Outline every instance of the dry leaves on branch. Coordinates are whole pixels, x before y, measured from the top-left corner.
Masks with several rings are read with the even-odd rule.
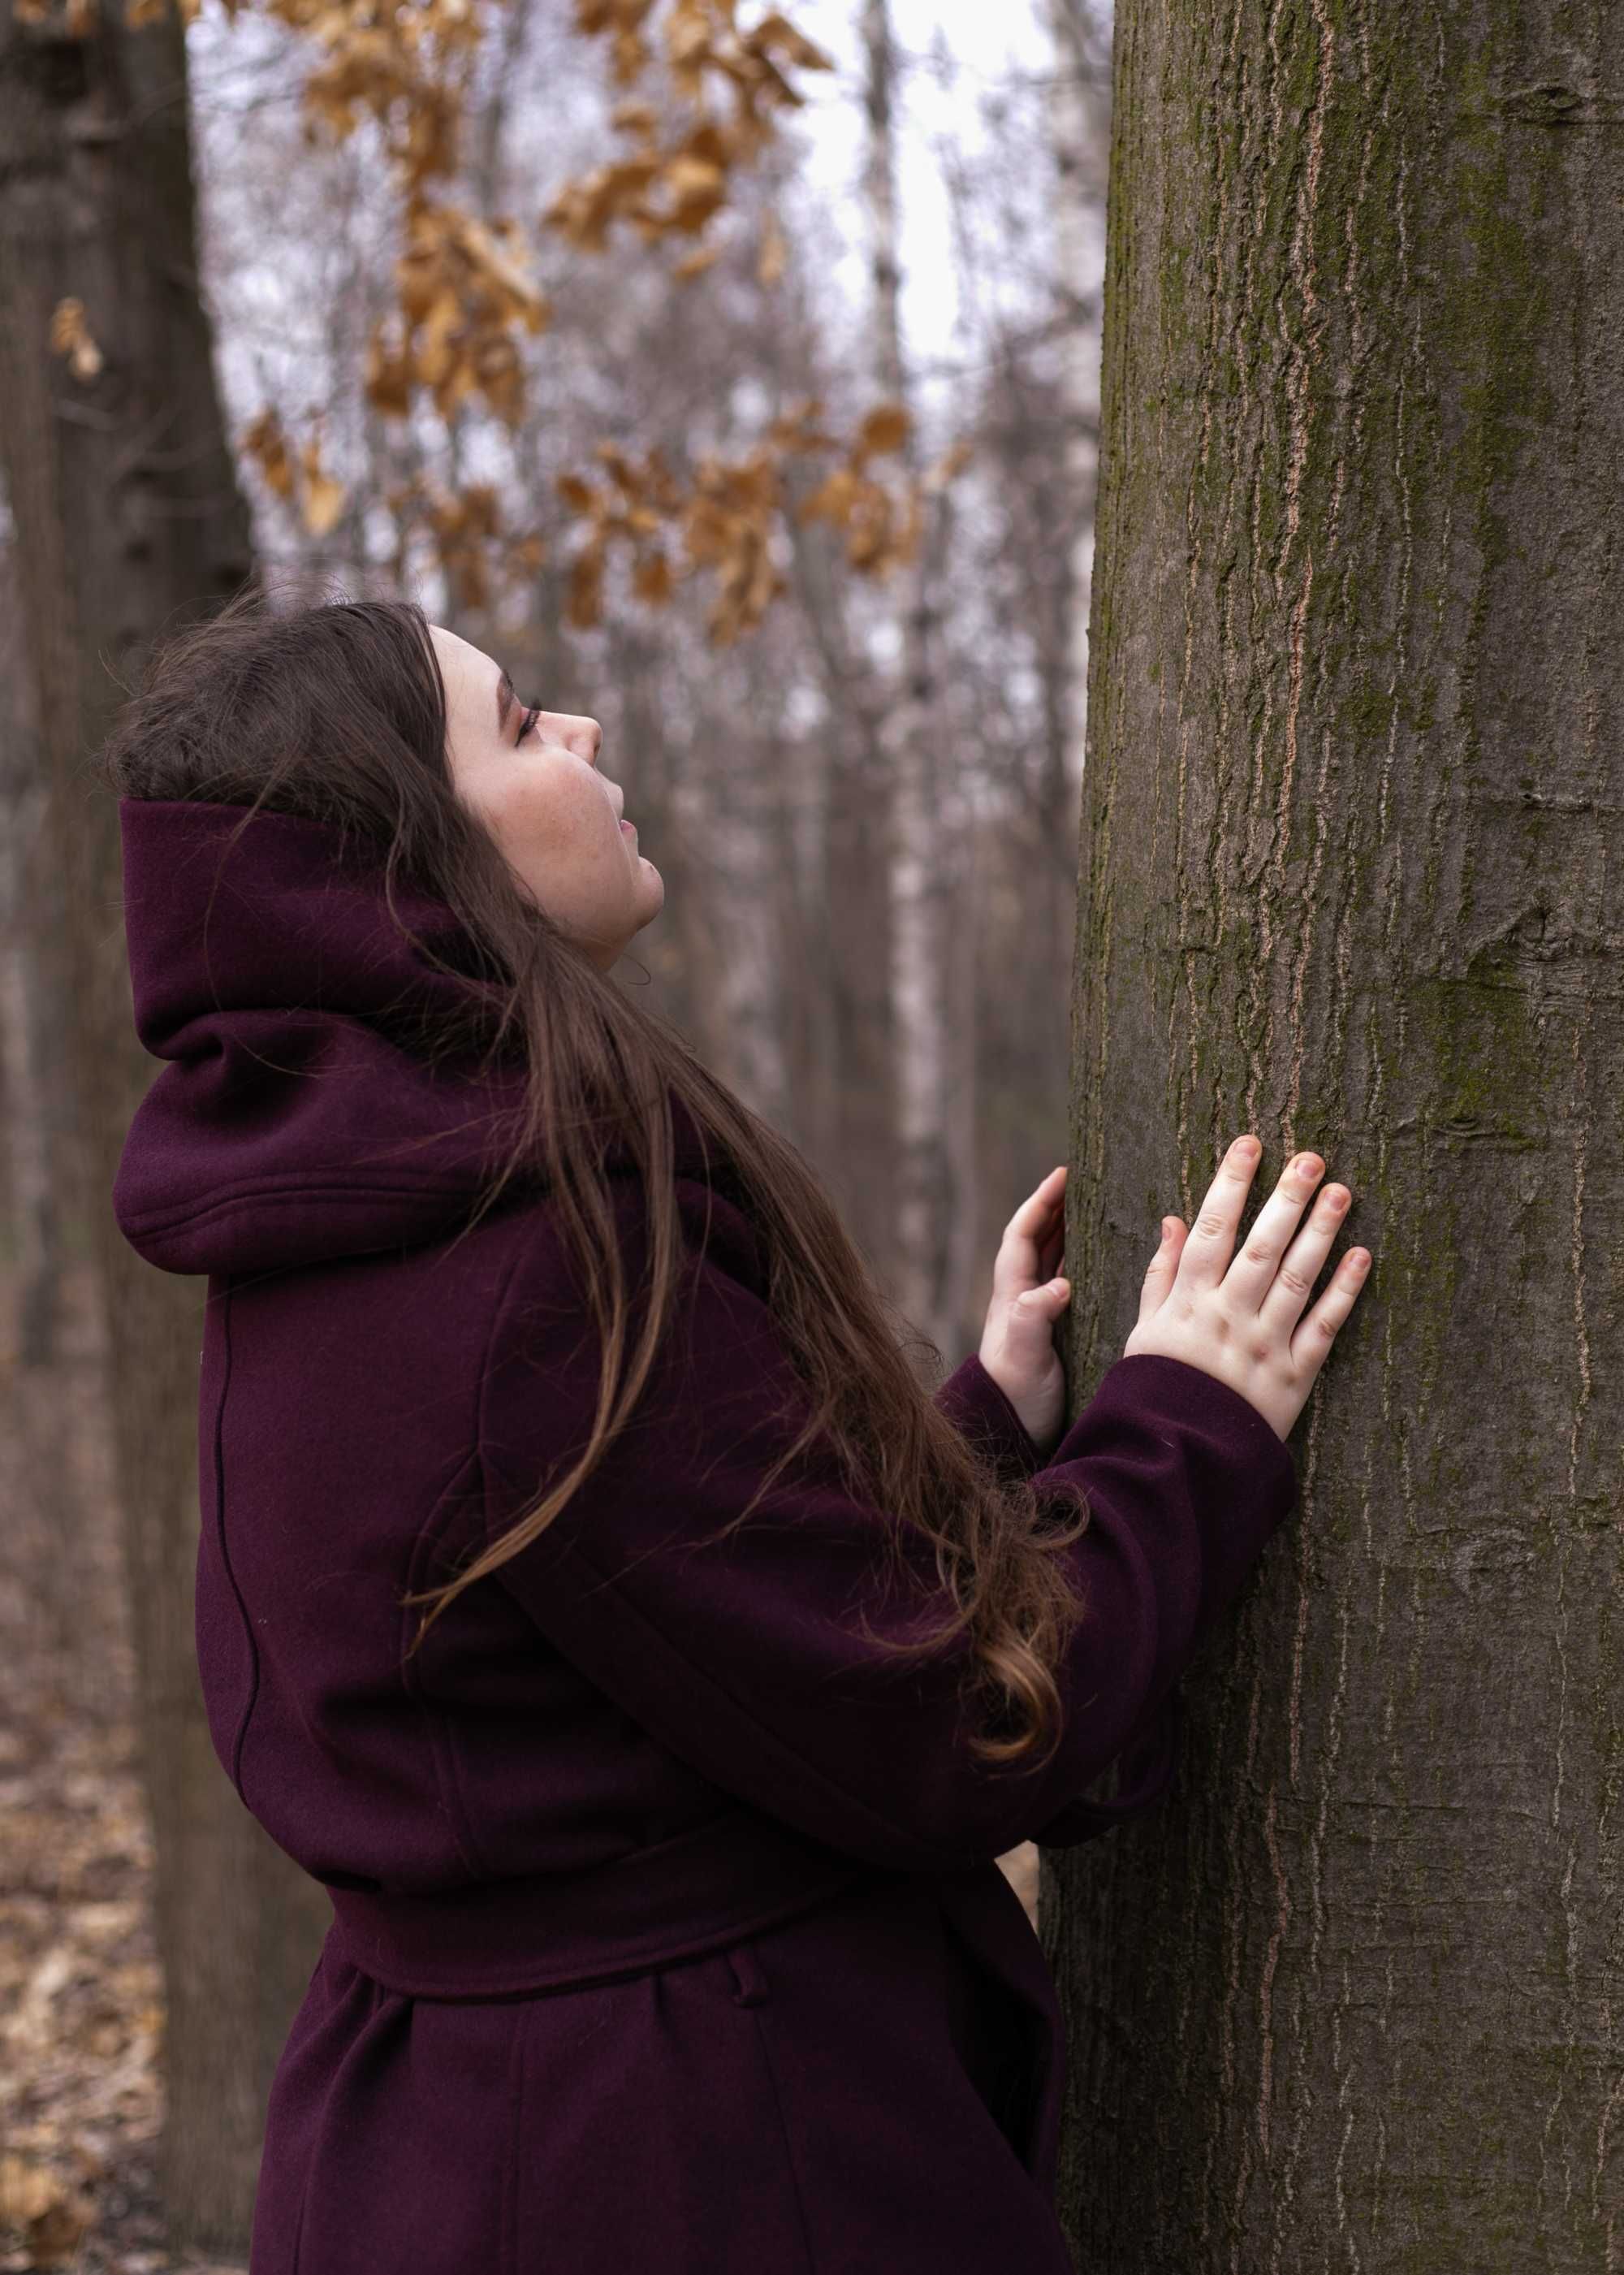
[[[455,495],[441,491],[419,475],[412,482],[387,492],[386,501],[397,526],[397,562],[404,566],[406,549],[414,530],[426,535],[461,608],[482,610],[493,604],[498,581],[493,568],[507,576],[533,573],[545,557],[545,547],[539,533],[511,533],[503,528],[497,490],[490,484],[472,484]]]
[[[321,457],[321,441],[319,425],[299,454],[302,485],[301,509],[306,529],[317,538],[329,534],[336,524],[346,501],[346,488],[323,470]]]
[[[831,70],[833,60],[774,10],[747,29],[738,27],[735,0],[671,0],[662,22],[666,66],[675,94],[696,110],[666,147],[660,144],[661,110],[642,96],[616,106],[610,122],[633,146],[619,157],[564,185],[542,215],[543,223],[561,231],[579,251],[603,252],[615,223],[627,222],[647,245],[669,235],[697,236],[728,200],[733,171],[752,162],[775,131],[777,112],[804,102],[783,66],[804,71]],[[577,0],[576,27],[586,36],[609,39],[612,74],[620,87],[639,81],[655,61],[647,35],[654,0]],[[673,272],[679,282],[700,274],[717,255],[706,247],[684,254]],[[733,98],[731,117],[721,117],[706,107],[711,79],[719,79]]]
[[[292,502],[296,486],[296,468],[279,417],[273,408],[261,411],[239,436],[241,447],[257,466],[268,488],[285,502]]]
[[[59,28],[72,40],[89,39],[98,27],[100,18],[99,0],[66,0],[60,12]],[[39,25],[49,20],[53,13],[51,0],[13,0],[13,12],[17,22],[25,25]]]
[[[99,374],[104,365],[102,351],[88,329],[83,301],[72,296],[60,299],[52,313],[49,331],[49,344],[53,352],[68,356],[70,368],[75,379],[87,382]]]
[[[368,401],[385,416],[406,417],[416,389],[426,389],[442,417],[449,419],[464,403],[478,396],[510,429],[517,427],[525,410],[524,376],[514,331],[539,334],[551,320],[551,305],[524,267],[518,225],[508,215],[485,223],[457,208],[418,200],[407,211],[405,247],[397,262],[398,311],[375,327],[368,345],[365,380]]]
[[[888,401],[872,408],[840,464],[799,503],[798,518],[804,524],[822,518],[844,532],[848,564],[862,572],[882,577],[898,563],[914,558],[923,517],[918,483],[909,482],[899,497],[867,471],[870,458],[903,450],[911,436],[911,423],[905,406]]]
[[[653,605],[662,606],[670,599],[675,576],[664,548],[654,542],[683,503],[683,495],[659,451],[652,449],[640,464],[614,443],[600,442],[596,454],[608,479],[593,482],[578,472],[567,472],[556,478],[559,498],[570,515],[587,523],[585,537],[571,560],[567,620],[578,629],[589,629],[601,620],[605,567],[610,544],[620,541],[631,548],[632,588],[638,597]]]
[[[766,289],[778,283],[785,272],[788,258],[788,242],[776,215],[769,212],[763,225],[757,257],[756,276],[758,283]]]
[[[321,430],[320,419],[314,422],[310,435],[295,456],[276,412],[266,408],[250,423],[239,437],[243,451],[257,466],[268,488],[285,503],[296,508],[307,532],[319,538],[331,533],[347,501],[348,490],[324,469],[321,458]]]
[[[525,238],[510,216],[483,220],[431,194],[430,184],[455,174],[467,64],[483,30],[479,0],[259,0],[261,8],[312,40],[321,54],[304,90],[310,127],[343,140],[366,118],[378,126],[402,190],[404,245],[395,267],[398,305],[371,331],[362,379],[367,403],[386,418],[406,419],[425,396],[445,422],[478,403],[514,430],[526,410],[521,338],[546,329],[553,310],[526,267]],[[731,460],[705,456],[684,488],[653,452],[640,466],[607,443],[598,450],[608,481],[567,472],[558,482],[561,502],[587,529],[570,563],[568,620],[582,629],[601,622],[610,554],[628,552],[631,595],[658,608],[699,569],[716,577],[708,635],[723,645],[755,625],[784,586],[773,543],[789,515],[839,530],[850,569],[877,578],[917,555],[925,495],[951,480],[969,455],[961,445],[921,477],[906,462],[895,486],[879,478],[870,462],[909,450],[910,423],[901,403],[880,403],[846,442],[820,428],[813,404],[775,419],[754,450]],[[619,223],[649,243],[686,241],[669,274],[686,285],[716,263],[723,246],[704,234],[785,111],[805,100],[791,74],[832,69],[832,60],[776,8],[741,26],[737,0],[576,0],[575,24],[582,35],[607,40],[614,83],[634,93],[613,110],[612,126],[629,146],[608,163],[564,185],[540,217],[581,253],[603,254]],[[502,533],[493,490],[478,485],[452,498],[420,488],[390,496],[403,551],[412,529],[425,531],[463,604],[480,608],[491,598],[493,569],[523,577],[544,557],[540,533]],[[294,451],[270,407],[247,427],[243,443],[273,493],[298,510],[313,536],[331,533],[347,494],[321,464],[319,434]],[[63,302],[52,341],[86,378],[98,352],[82,307]],[[756,281],[769,290],[785,272],[789,248],[776,215],[767,213],[755,253]],[[785,479],[790,457],[838,452],[838,462],[793,506]],[[638,86],[656,63],[656,32],[666,87],[658,102]],[[128,0],[127,20],[150,21],[163,0]],[[18,0],[19,13],[43,11],[50,0]],[[714,88],[729,107],[708,108]]]
[[[468,59],[482,36],[481,12],[466,0],[261,0],[266,11],[315,42],[322,55],[305,83],[304,99],[309,124],[323,125],[336,142],[346,140],[364,117],[374,122],[407,199],[419,199],[430,180],[452,177],[457,170],[463,82]]]
[[[614,444],[601,443],[597,453],[611,478],[607,485],[568,471],[556,480],[561,502],[588,530],[572,561],[569,621],[587,629],[602,620],[607,563],[617,543],[631,549],[631,593],[650,606],[667,605],[679,580],[700,569],[714,573],[718,591],[706,622],[712,643],[725,646],[755,625],[786,586],[773,544],[787,510],[785,472],[790,458],[842,448],[822,424],[820,402],[808,397],[775,419],[754,451],[729,460],[710,453],[699,459],[689,489],[677,483],[656,451],[639,465]],[[901,404],[883,403],[870,410],[838,465],[798,508],[800,520],[824,519],[844,530],[848,561],[862,573],[880,577],[917,549],[924,495],[956,474],[969,455],[963,445],[895,495],[867,471],[869,459],[903,450],[911,435],[908,413]],[[666,531],[681,540],[685,561],[676,568],[660,538]]]

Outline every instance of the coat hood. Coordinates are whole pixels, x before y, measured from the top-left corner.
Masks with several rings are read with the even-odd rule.
[[[417,941],[404,937],[384,898],[382,856],[345,846],[331,824],[268,810],[255,812],[234,846],[227,843],[248,809],[214,802],[119,800],[126,934],[135,1025],[145,1050],[165,1062],[130,1122],[111,1194],[115,1218],[129,1243],[157,1268],[192,1274],[260,1270],[427,1243],[455,1231],[500,1166],[517,1128],[523,1064],[510,1059],[486,1077],[475,1072],[478,1030],[462,1056],[429,1057],[428,1040],[499,992],[480,976],[479,949],[452,909],[397,876],[394,905]],[[679,1163],[691,1166],[699,1142],[684,1110],[672,1099]],[[539,1170],[517,1175],[510,1190],[542,1189]],[[456,966],[450,974],[434,970],[425,948]]]

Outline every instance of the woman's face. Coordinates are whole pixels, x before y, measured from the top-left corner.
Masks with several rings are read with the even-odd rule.
[[[517,698],[505,672],[488,656],[449,631],[434,625],[430,630],[445,684],[448,711],[448,755],[457,795],[484,825],[534,901],[606,971],[663,906],[664,881],[652,862],[639,855],[633,830],[621,826],[624,795],[598,770],[601,729],[593,719],[528,708]]]

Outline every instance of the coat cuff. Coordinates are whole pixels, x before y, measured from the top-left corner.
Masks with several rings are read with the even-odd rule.
[[[1001,1479],[1021,1482],[1035,1475],[1044,1458],[1006,1395],[976,1355],[972,1354],[938,1387],[933,1399],[975,1448],[992,1462]]]
[[[1110,1832],[1116,1825],[1141,1816],[1159,1803],[1169,1788],[1178,1756],[1181,1714],[1180,1693],[1175,1689],[1162,1701],[1145,1732],[1129,1742],[1116,1759],[1118,1791],[1113,1800],[1076,1799],[1031,1835],[1039,1848],[1067,1848]]]
[[[1205,1594],[1222,1605],[1235,1595],[1265,1544],[1295,1504],[1298,1489],[1294,1455],[1266,1418],[1236,1389],[1194,1364],[1160,1354],[1137,1354],[1117,1360],[1104,1374],[1093,1400],[1049,1461],[1055,1466],[1085,1450],[1091,1432],[1113,1425],[1153,1429],[1162,1416],[1184,1446],[1199,1493],[1225,1515],[1209,1538]]]
[[[1147,1408],[1158,1405],[1182,1416],[1197,1417],[1205,1427],[1228,1441],[1227,1449],[1239,1457],[1250,1457],[1272,1473],[1273,1482],[1285,1482],[1295,1478],[1295,1466],[1288,1441],[1281,1440],[1260,1410],[1240,1392],[1217,1376],[1186,1361],[1160,1353],[1140,1353],[1118,1358],[1103,1374],[1096,1394]]]

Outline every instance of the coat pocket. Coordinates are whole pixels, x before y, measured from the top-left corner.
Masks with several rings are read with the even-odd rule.
[[[1039,2185],[1051,2188],[1064,2062],[1063,2029],[1047,1961],[1016,1893],[996,1863],[936,1883],[950,2034],[968,2076],[1019,2159]]]
[[[1044,2045],[1040,2019],[978,1960],[972,1949],[944,1921],[944,1945],[949,2035],[968,2076],[1001,2132],[1023,2163],[1028,2162]]]

